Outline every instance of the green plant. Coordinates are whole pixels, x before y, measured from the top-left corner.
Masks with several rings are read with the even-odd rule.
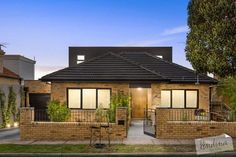
[[[228,77],[224,79],[219,83],[219,88],[218,86],[217,91],[219,94],[229,98],[232,109],[236,114],[236,76],[231,76],[233,77]]]
[[[107,111],[104,109],[102,104],[100,104],[98,108],[97,108],[95,113],[96,117],[96,121],[99,122],[100,122],[104,121],[107,117]]]
[[[228,114],[227,121],[231,122],[235,122],[236,120],[236,112],[232,111]]]
[[[9,118],[10,120],[11,114],[13,117],[13,119],[15,122],[17,113],[16,100],[16,94],[13,90],[13,87],[9,87],[8,102],[7,112],[7,116],[10,116]]]
[[[6,112],[5,107],[5,101],[6,97],[4,92],[1,90],[0,91],[0,110],[2,117],[2,126],[0,127],[5,127],[6,125],[5,112]]]
[[[49,119],[54,122],[64,122],[70,115],[70,109],[68,108],[67,107],[65,104],[61,104],[59,101],[53,100],[48,103],[48,108],[47,112],[49,116]]]
[[[3,127],[7,127],[5,126],[10,123],[10,119],[11,115],[9,111],[5,108],[2,116],[3,116]]]
[[[130,101],[130,97],[123,92],[119,91],[118,93],[113,95],[111,98],[110,103],[110,107],[108,112],[110,121],[113,122],[115,122],[116,112],[116,108],[119,107],[127,107],[129,111],[127,112],[130,113],[130,107],[129,103]]]

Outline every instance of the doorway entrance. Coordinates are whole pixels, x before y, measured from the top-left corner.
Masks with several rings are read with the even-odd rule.
[[[147,93],[148,95],[147,88],[131,88],[131,99],[132,97],[131,108],[132,112],[131,113],[131,118],[134,119],[144,119],[144,112],[146,107],[147,109],[148,100]]]

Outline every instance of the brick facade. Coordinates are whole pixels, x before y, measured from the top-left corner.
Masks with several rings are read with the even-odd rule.
[[[126,93],[127,95],[129,92],[129,84],[127,83],[68,83],[64,82],[60,83],[56,82],[52,82],[51,93],[51,99],[56,100],[58,100],[62,103],[66,102],[67,94],[67,88],[111,88],[112,92],[112,94],[119,92],[117,91],[122,91]]]
[[[204,121],[169,121],[169,113],[173,110],[177,110],[175,109],[156,109],[156,138],[167,139],[192,139],[204,137],[221,135],[221,134],[225,133],[233,137],[236,137],[236,122],[224,122]]]
[[[152,91],[152,104],[153,108],[155,108],[159,106],[161,102],[161,90],[168,89],[198,89],[199,91],[199,108],[204,109],[207,111],[209,111],[209,84],[201,84],[197,85],[193,84],[174,84],[161,83],[157,84],[153,84],[151,85]]]
[[[24,86],[27,87],[28,87],[28,92],[31,93],[51,93],[51,84],[37,80],[25,80],[24,82]]]
[[[90,129],[91,125],[98,125],[101,123],[90,122],[92,123],[86,122],[34,122],[34,112],[33,108],[23,108],[21,109],[20,120],[20,136],[21,140],[89,140],[91,135]],[[110,138],[113,140],[121,140],[127,137],[127,126],[126,128],[127,120],[127,108],[120,108],[118,109],[117,110],[117,118],[116,116],[117,121],[121,120],[125,120],[124,125],[119,125],[116,123],[110,123],[109,128],[111,133]],[[108,134],[107,134],[105,129],[102,129],[102,139],[104,140],[108,138]]]

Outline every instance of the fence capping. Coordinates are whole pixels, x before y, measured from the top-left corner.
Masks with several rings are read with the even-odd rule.
[[[20,110],[34,110],[34,107],[20,107]]]
[[[128,107],[117,107],[117,109],[128,109]]]
[[[211,125],[216,124],[236,124],[236,122],[229,122],[215,121],[167,121],[167,123],[178,124],[208,124],[210,125],[213,124]]]

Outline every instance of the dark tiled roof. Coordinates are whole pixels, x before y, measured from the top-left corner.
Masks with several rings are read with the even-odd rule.
[[[40,80],[47,81],[164,81],[176,83],[177,82],[188,83],[192,83],[197,82],[197,76],[194,71],[179,65],[165,61],[152,55],[148,53],[123,53],[119,54],[109,53],[105,54],[90,60],[84,62],[75,67],[69,67],[55,72],[45,76]],[[198,75],[199,81],[201,83],[216,83],[216,80],[204,75]]]
[[[113,53],[106,53],[106,54],[84,62],[75,67],[69,67],[50,74],[43,77],[42,78],[41,80],[50,81],[52,80],[57,81],[55,80],[78,81],[82,80],[85,81],[108,81],[117,80],[124,81],[135,80],[139,81],[144,80],[165,80],[165,78],[164,78],[158,74],[152,71],[134,63],[133,62],[123,58],[120,56]]]
[[[152,55],[148,53],[135,53],[137,54],[131,53],[121,53],[120,55],[128,59],[136,62],[149,69],[158,73],[162,76],[166,78],[170,79],[170,82],[195,82],[198,80],[197,79],[202,83],[210,83],[217,82],[216,80],[206,75],[201,75],[203,74],[196,75],[195,71],[192,70],[177,64],[169,62],[157,57]]]
[[[15,73],[4,67],[3,68],[3,73],[0,73],[0,77],[4,77],[16,79],[20,79],[20,76]]]

